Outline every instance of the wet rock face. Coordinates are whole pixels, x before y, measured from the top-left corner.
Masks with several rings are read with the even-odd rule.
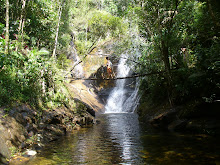
[[[99,97],[102,101],[105,105],[107,102],[107,98],[108,100],[109,95],[114,88],[105,88],[107,89],[104,88],[102,89],[101,90],[97,92]]]
[[[97,69],[98,70],[89,77],[91,78],[95,78],[93,77],[97,78],[97,80],[90,82],[99,90],[104,88],[104,89],[112,87],[116,86],[115,85],[115,80],[106,80],[104,79],[110,78],[107,72],[107,67],[105,66],[101,66],[101,67]],[[114,73],[112,73],[112,76],[116,74],[115,69],[113,69]]]

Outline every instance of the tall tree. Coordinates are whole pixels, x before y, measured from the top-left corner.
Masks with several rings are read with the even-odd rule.
[[[22,0],[22,7],[20,19],[18,30],[18,38],[16,48],[16,52],[18,49],[18,43],[21,38],[21,42],[23,46],[24,38],[23,39],[24,32],[25,18],[25,12],[26,0]]]
[[[58,42],[58,38],[60,25],[60,21],[61,19],[63,6],[65,2],[65,0],[62,1],[64,2],[61,1],[58,13],[59,19],[58,17],[58,22],[56,31],[55,44],[53,51],[53,55],[52,55],[55,59],[56,57],[56,50]]]
[[[5,53],[8,54],[9,44],[9,0],[7,0],[5,1],[6,11],[6,28],[5,43],[6,43],[5,46]]]

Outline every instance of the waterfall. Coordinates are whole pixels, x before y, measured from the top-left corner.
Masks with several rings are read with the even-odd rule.
[[[135,89],[131,89],[127,87],[126,82],[128,80],[124,79],[119,79],[117,80],[116,81],[116,86],[111,92],[107,100],[107,103],[105,107],[105,113],[125,113],[134,112],[137,106],[139,101],[138,92],[138,85],[136,82]],[[126,65],[127,58],[127,54],[122,54],[122,55],[119,62],[117,70],[117,77],[124,77],[128,76],[130,72],[130,68]]]

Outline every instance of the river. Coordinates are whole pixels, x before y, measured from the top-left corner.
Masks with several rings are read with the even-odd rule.
[[[76,131],[69,135],[63,137],[57,141],[49,143],[37,156],[28,163],[28,165],[71,165],[80,164],[84,165],[121,164],[129,165],[160,164],[178,165],[203,164],[219,164],[220,160],[219,153],[220,149],[218,140],[213,138],[200,136],[176,134],[177,133],[159,132],[146,125],[139,124],[137,114],[133,113],[118,113],[116,114],[100,114],[97,118],[101,123],[89,128],[83,128],[79,131]]]

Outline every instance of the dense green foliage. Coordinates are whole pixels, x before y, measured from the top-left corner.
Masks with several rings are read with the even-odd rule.
[[[142,80],[141,87],[144,97],[146,97],[154,102],[160,102],[163,100],[169,99],[172,104],[180,104],[192,100],[200,100],[212,102],[219,99],[220,89],[219,83],[220,49],[220,41],[219,37],[220,33],[220,28],[219,24],[220,20],[220,3],[216,1],[198,1],[194,0],[186,1],[175,1],[169,0],[165,1],[159,0],[147,0],[134,4],[129,3],[126,7],[127,9],[124,13],[124,17],[136,19],[136,24],[138,24],[140,41],[144,41],[139,48],[141,55],[138,61],[137,72],[141,73],[166,71],[164,74],[148,76]],[[132,22],[134,25],[135,21]]]
[[[56,1],[36,0],[32,1],[18,0],[11,0],[9,14],[10,22],[10,45],[9,54],[5,54],[4,50],[5,46],[5,0],[1,0],[0,3],[0,70],[0,82],[1,94],[0,103],[5,104],[12,101],[17,100],[24,102],[32,102],[37,103],[39,99],[44,102],[68,100],[67,96],[61,94],[63,88],[57,88],[63,80],[58,74],[64,69],[68,68],[69,59],[67,60],[70,50],[75,49],[77,53],[82,59],[92,50],[106,41],[114,41],[114,48],[115,54],[119,54],[127,52],[130,56],[130,64],[135,65],[135,72],[140,73],[156,72],[165,71],[165,73],[146,77],[141,80],[141,89],[143,96],[155,102],[169,99],[171,104],[180,104],[190,100],[201,100],[210,102],[219,99],[219,88],[220,42],[219,38],[220,28],[220,3],[216,0],[165,0],[144,0],[140,1],[128,0],[124,1],[110,0],[60,0]],[[56,59],[51,58],[55,43],[55,37],[58,33],[58,42],[56,52]],[[61,12],[61,19],[58,18]]]
[[[76,4],[76,8],[72,9],[71,15],[75,18],[71,21],[72,26],[71,30],[74,35],[74,42],[79,55],[85,55],[88,53],[95,47],[104,41],[108,39],[118,38],[120,33],[122,36],[126,31],[126,25],[124,24],[122,19],[109,13],[104,10],[105,5],[101,2],[103,1],[83,0],[79,0]]]
[[[57,1],[26,1],[25,8],[22,10],[22,5],[24,1],[10,1],[10,11],[9,15],[10,19],[10,39],[9,54],[5,54],[5,21],[5,10],[4,6],[5,0],[1,1],[0,14],[1,12],[0,23],[0,106],[9,104],[15,102],[24,102],[38,106],[38,105],[49,107],[64,105],[69,105],[69,95],[64,84],[63,75],[61,75],[62,71],[61,69],[66,68],[67,63],[66,54],[63,58],[62,49],[66,50],[69,42],[69,38],[62,37],[69,32],[68,26],[64,23],[60,26],[61,31],[59,40],[58,53],[58,61],[51,57],[51,53],[54,46],[54,41],[57,23],[58,21],[58,13],[57,11],[61,2]],[[20,26],[21,18],[24,20],[23,33]],[[69,10],[65,4],[63,7],[63,12],[69,12]],[[64,17],[62,21],[65,22],[69,17]],[[66,1],[67,4],[70,1]]]
[[[67,58],[72,49],[76,49],[77,53],[83,58],[94,48],[101,42],[107,39],[111,39],[116,38],[124,33],[126,29],[121,18],[114,16],[107,12],[102,10],[101,1],[83,0],[76,1],[72,0],[67,0],[49,1],[43,0],[27,1],[29,0],[10,1],[9,12],[9,54],[5,52],[6,20],[5,5],[6,1],[2,0],[0,10],[0,78],[0,105],[5,105],[15,101],[20,102],[26,102],[37,105],[42,104],[46,106],[66,104],[67,105],[70,100],[64,84],[63,75],[63,69],[68,69],[70,61]],[[55,50],[55,55],[53,58],[51,53]],[[55,39],[58,34],[58,40]],[[56,49],[54,48],[56,44]]]
[[[11,43],[10,48],[10,55],[5,55],[2,46],[0,49],[0,58],[1,62],[0,67],[1,68],[0,73],[0,97],[0,105],[10,104],[15,101],[22,102],[27,102],[36,106],[42,104],[45,106],[50,107],[54,105],[58,106],[62,104],[68,104],[68,97],[66,96],[67,92],[64,87],[61,80],[62,80],[61,75],[59,75],[58,70],[55,64],[54,66],[55,61],[49,57],[49,52],[43,49],[39,51],[35,49],[31,50],[32,51],[26,50],[25,55],[19,52],[13,51],[15,45]],[[1,46],[4,44],[4,40],[0,39]]]

